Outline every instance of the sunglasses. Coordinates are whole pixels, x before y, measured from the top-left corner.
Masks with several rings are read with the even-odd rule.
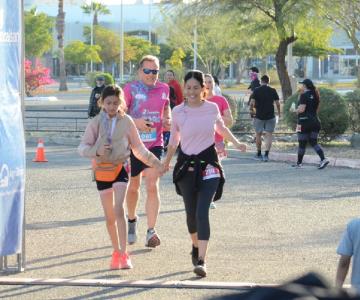
[[[159,73],[159,70],[153,69],[144,68],[143,71],[143,73],[149,75],[147,74],[153,73],[151,74],[155,75]]]

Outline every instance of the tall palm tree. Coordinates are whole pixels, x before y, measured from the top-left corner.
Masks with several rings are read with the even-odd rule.
[[[83,13],[90,15],[93,14],[93,23],[92,21],[93,26],[99,25],[98,24],[98,15],[106,15],[111,14],[110,10],[105,5],[100,2],[91,2],[91,4],[85,4],[81,6]]]
[[[64,2],[63,0],[59,0],[58,3],[58,14],[56,20],[57,37],[58,41],[58,53],[60,73],[59,75],[60,82],[59,91],[66,91],[68,90],[66,80],[65,64],[64,51],[64,41],[65,21]]]

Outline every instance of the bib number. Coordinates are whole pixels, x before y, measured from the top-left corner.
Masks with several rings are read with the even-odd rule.
[[[203,180],[205,180],[213,178],[220,178],[220,173],[219,169],[209,164],[208,164],[206,168],[203,172],[202,174],[203,176]]]
[[[146,132],[140,131],[139,134],[142,141],[143,142],[152,142],[156,141],[157,136],[156,133],[156,128],[151,128],[150,132]]]

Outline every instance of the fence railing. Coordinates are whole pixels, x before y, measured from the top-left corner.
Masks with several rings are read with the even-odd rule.
[[[42,132],[79,133],[84,132],[88,122],[87,109],[26,109],[25,114],[25,131],[30,132]],[[252,124],[252,120],[250,117],[248,112],[244,111],[238,113],[238,119],[234,120],[234,127],[232,128],[232,132],[237,135],[254,134],[254,130]],[[282,120],[280,120],[274,133],[276,135],[290,135],[295,133],[288,130],[287,127],[282,124]]]
[[[25,114],[25,131],[30,132],[84,132],[85,129],[88,122],[87,110],[81,109],[65,109],[61,110],[57,109],[26,109]]]

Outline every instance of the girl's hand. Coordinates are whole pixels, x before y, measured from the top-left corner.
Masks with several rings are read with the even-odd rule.
[[[247,148],[246,144],[238,142],[237,143],[235,146],[236,148],[242,152],[246,152],[246,148]]]
[[[106,152],[107,151],[111,151],[112,147],[112,145],[108,144],[104,144],[102,145],[97,149],[96,154],[99,156],[103,156]]]

